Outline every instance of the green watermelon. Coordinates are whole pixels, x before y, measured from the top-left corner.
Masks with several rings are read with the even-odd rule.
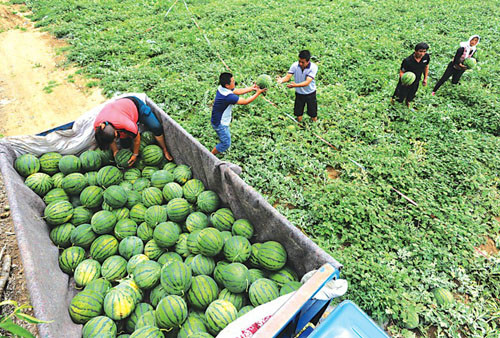
[[[155,136],[154,136],[153,132],[149,131],[143,131],[141,134],[141,142],[143,142],[147,145],[155,144],[156,142]]]
[[[79,206],[74,208],[72,217],[69,222],[76,226],[83,224],[87,224],[91,221],[92,213],[90,210],[82,206]]]
[[[181,233],[179,236],[179,238],[175,246],[175,252],[179,254],[182,257],[187,257],[190,253],[190,251],[187,244],[188,236],[188,234],[186,233]]]
[[[405,72],[401,78],[401,82],[403,86],[409,86],[413,84],[416,78],[416,75],[412,72],[409,71]]]
[[[127,199],[127,193],[121,186],[117,185],[113,185],[105,189],[103,195],[104,202],[105,202],[111,207],[114,209],[123,207],[126,203]]]
[[[151,260],[147,260],[138,263],[134,270],[134,274],[133,276],[134,280],[139,287],[144,290],[148,290],[154,288],[158,284],[160,280],[161,268],[160,264],[155,261]]]
[[[201,230],[200,230],[196,239],[196,247],[198,248],[199,252],[206,256],[212,257],[218,254],[222,249],[224,245],[223,241],[222,236],[218,230],[214,228],[206,228]]]
[[[121,149],[116,153],[115,157],[115,161],[118,168],[123,169],[129,167],[128,161],[129,161],[133,154],[129,149]]]
[[[151,182],[152,186],[162,190],[167,183],[169,183],[173,182],[174,178],[172,173],[168,171],[164,170],[159,170],[154,172],[151,176]]]
[[[97,178],[97,171],[95,171],[85,172],[84,176],[87,180],[89,186],[94,186],[98,185]]]
[[[155,205],[161,205],[163,201],[163,197],[162,192],[160,189],[153,187],[147,187],[149,188],[145,188],[142,192],[142,202],[144,206],[149,207]]]
[[[183,296],[191,286],[192,280],[192,275],[191,268],[186,265],[185,263],[177,261],[171,261],[170,263],[163,266],[161,270],[161,275],[160,280],[161,284],[168,294],[179,295]]]
[[[201,275],[210,275],[213,273],[215,266],[215,262],[213,258],[198,254],[192,259],[190,266],[192,270],[192,272],[194,276]]]
[[[52,178],[48,175],[44,173],[36,172],[38,173],[34,173],[27,177],[24,183],[32,190],[38,195],[42,197],[50,191],[53,187],[53,182]]]
[[[182,262],[183,260],[181,256],[178,253],[174,252],[165,252],[157,260],[159,264],[163,265],[171,262],[174,261]]]
[[[183,189],[178,183],[174,182],[169,182],[171,183],[167,183],[163,188],[163,191],[162,191],[165,201],[168,202],[173,199],[178,198],[182,198],[183,196]]]
[[[98,171],[97,176],[97,181],[98,185],[103,186],[101,187],[107,188],[113,185],[116,185],[120,183],[123,179],[123,174],[117,167],[111,166],[105,166]]]
[[[130,190],[132,191],[127,191],[128,196],[127,199],[126,207],[130,209],[134,206],[138,204],[142,203],[142,194],[139,192],[135,190]]]
[[[233,304],[225,300],[218,299],[211,303],[205,311],[207,327],[210,332],[216,335],[217,334],[233,321],[237,319],[237,315],[238,311]]]
[[[131,182],[133,184],[135,181],[136,180],[141,177],[141,170],[140,170],[136,168],[130,168],[124,172],[124,180]]]
[[[182,188],[183,190],[183,195],[185,199],[192,203],[196,203],[198,195],[202,192],[203,192],[205,188],[203,182],[197,179],[191,179],[184,184]]]
[[[66,249],[60,254],[59,259],[59,265],[62,271],[70,275],[74,272],[77,267],[85,258],[85,250],[80,247],[71,247]]]
[[[149,166],[155,166],[159,164],[164,156],[163,151],[159,146],[151,144],[153,145],[147,145],[142,151],[141,156],[144,161],[145,164]]]
[[[136,329],[136,324],[140,317],[144,315],[146,313],[154,310],[153,306],[150,305],[152,304],[144,303],[138,303],[135,308],[129,317],[126,319],[125,326],[127,332],[132,332]]]
[[[129,217],[137,223],[139,224],[145,221],[145,215],[148,208],[147,208],[141,203],[139,203],[135,205],[130,209]],[[141,199],[142,201],[142,196]]]
[[[137,235],[143,242],[147,242],[153,239],[153,235],[154,229],[150,227],[144,222],[142,223],[141,223],[137,229]]]
[[[118,220],[118,221],[115,226],[114,231],[115,237],[119,240],[121,240],[127,237],[131,236],[135,236],[137,231],[137,223],[134,221],[130,219],[126,218]]]
[[[163,222],[167,221],[167,209],[159,205],[154,205],[149,207],[146,211],[144,218],[145,221],[148,226],[154,229],[157,225]]]
[[[177,336],[177,338],[187,338],[191,337],[195,334],[200,333],[206,333],[207,331],[204,321],[197,317],[193,316],[190,314],[182,325],[180,330]]]
[[[69,201],[69,197],[66,193],[62,188],[54,188],[44,195],[43,199],[46,205],[50,204],[52,202],[61,200],[68,201]]]
[[[102,159],[101,155],[97,152],[93,150],[87,150],[82,153],[79,158],[80,160],[81,165],[81,169],[86,172],[99,170],[102,164]]]
[[[140,192],[141,194],[143,190],[151,186],[151,183],[149,179],[144,177],[139,177],[141,178],[136,179],[134,183],[133,184],[133,188],[134,190]],[[141,196],[142,198],[142,193]]]
[[[207,213],[211,213],[215,211],[218,207],[220,203],[220,200],[216,193],[210,190],[208,190],[201,192],[198,196],[197,201],[197,205],[200,211]]]
[[[266,278],[267,274],[262,270],[254,268],[248,270],[249,274],[249,281],[250,285],[258,279],[262,278]]]
[[[85,286],[84,291],[90,291],[99,295],[104,299],[105,296],[108,291],[112,288],[112,284],[110,282],[103,278],[97,278],[99,279],[95,279],[90,282]]]
[[[138,255],[143,253],[144,249],[144,244],[142,240],[138,237],[136,236],[129,236],[121,240],[118,247],[118,251],[121,256],[128,260],[129,259],[133,256]]]
[[[41,171],[50,175],[52,175],[58,172],[59,170],[59,162],[62,157],[63,156],[56,152],[51,152],[43,154],[39,159]]]
[[[189,204],[185,199],[181,198],[175,198],[171,200],[170,200],[167,205],[167,210],[168,218],[173,221],[176,222],[183,222],[189,214],[190,212],[190,208]]]
[[[240,236],[242,236],[250,240],[254,233],[254,229],[252,225],[248,220],[244,219],[238,219],[233,223],[231,231],[233,235]]]
[[[36,173],[40,170],[40,160],[35,156],[31,154],[24,154],[15,159],[14,166],[14,167],[21,176],[26,177]]]
[[[74,271],[74,277],[75,281],[78,286],[85,286],[93,280],[100,278],[100,272],[101,266],[99,262],[93,259],[87,259],[80,262],[77,266]]]
[[[213,226],[220,231],[230,231],[234,222],[235,221],[234,216],[231,210],[227,208],[223,208],[219,209],[211,215],[210,220]]]
[[[152,260],[156,260],[164,253],[164,249],[159,246],[154,239],[151,239],[151,240],[147,242],[144,248],[144,254],[150,258]]]
[[[130,211],[126,207],[122,207],[120,208],[119,208],[111,210],[115,216],[117,220],[118,221],[126,219],[130,218],[129,217]],[[132,220],[135,224],[136,222]]]
[[[93,243],[91,244],[89,252],[91,257],[101,263],[107,258],[114,255],[118,252],[118,248],[119,244],[117,239],[113,236],[109,235],[101,235],[95,239]]]
[[[275,271],[280,269],[286,264],[287,258],[287,254],[285,248],[279,243],[275,241],[267,241],[260,246],[258,250],[257,257],[261,266],[269,270]]]
[[[245,293],[234,293],[230,291],[227,289],[223,289],[219,294],[218,299],[220,299],[228,301],[232,303],[238,311],[242,308],[245,303],[246,299],[245,297]]]
[[[204,275],[200,275],[192,278],[191,286],[187,293],[187,299],[189,304],[194,307],[200,310],[206,309],[209,304],[213,302],[218,297],[219,291],[217,284],[211,277]],[[173,264],[172,262],[169,266]]]
[[[249,281],[249,275],[248,270],[246,266],[240,263],[231,263],[224,267],[221,272],[221,277],[223,285],[230,291],[234,293],[238,293],[245,292],[248,288],[250,284]]]
[[[112,232],[117,221],[116,216],[110,211],[102,210],[97,212],[92,216],[91,221],[92,229],[95,233],[100,235],[110,233]]]
[[[173,222],[163,222],[154,227],[153,237],[155,241],[160,247],[165,248],[171,247],[176,244],[180,234],[181,230],[177,224]]]
[[[105,259],[101,266],[101,273],[102,277],[109,281],[116,281],[126,276],[127,272],[126,268],[127,266],[127,262],[122,256],[114,255]]]
[[[98,316],[102,313],[103,307],[103,299],[100,295],[95,293],[91,291],[82,291],[73,297],[70,304],[69,308],[69,312],[70,316],[73,321],[78,324],[83,324],[87,322],[91,319]]]
[[[62,224],[68,222],[71,218],[73,214],[73,207],[70,202],[62,200],[63,201],[57,201],[53,202],[46,206],[44,213],[44,218],[49,224],[56,225]]]
[[[475,58],[469,57],[471,58],[467,58],[463,61],[463,65],[467,67],[467,69],[474,69],[476,66],[477,62]]]
[[[189,214],[185,222],[186,228],[190,233],[194,230],[199,230],[203,229],[207,227],[209,222],[207,217],[204,213],[200,212],[194,212]]]
[[[250,287],[248,292],[250,301],[252,305],[256,307],[265,303],[269,302],[273,300],[279,296],[279,291],[278,286],[274,282],[270,280],[265,278],[261,278],[256,280]]]
[[[280,294],[278,295],[282,296],[289,293],[293,292],[299,289],[302,285],[300,282],[296,281],[289,281],[289,282],[283,285],[280,290]]]
[[[59,225],[52,229],[50,232],[49,236],[53,243],[57,246],[61,248],[65,248],[71,245],[71,241],[70,240],[71,236],[71,232],[75,229],[74,225],[70,223],[64,223],[66,224]]]
[[[71,173],[78,172],[80,171],[81,167],[80,159],[76,156],[72,155],[65,155],[60,159],[58,165],[59,169],[63,174],[67,175]]]
[[[156,287],[151,290],[150,295],[150,299],[151,305],[152,305],[156,308],[161,299],[169,295],[166,290],[165,290],[161,284],[158,284]]]
[[[82,338],[91,338],[100,337],[100,335],[104,333],[106,334],[110,334],[110,337],[116,337],[117,331],[117,327],[113,320],[105,316],[98,316],[89,320],[84,326],[82,330]]]
[[[149,259],[146,255],[142,254],[137,254],[130,257],[130,258],[127,263],[127,271],[129,275],[133,275],[134,270],[137,265],[141,262],[149,260]]]
[[[103,198],[103,192],[104,190],[100,187],[92,185],[93,186],[88,186],[81,191],[80,196],[80,200],[83,206],[91,209],[99,207],[102,203],[104,199]]]
[[[127,317],[131,314],[135,307],[135,302],[132,296],[120,289],[113,288],[105,295],[103,306],[105,314],[110,318],[115,320],[119,320],[123,319]]]
[[[62,179],[64,178],[64,174],[60,172],[57,173],[52,176],[52,179],[54,188],[61,188],[62,190],[61,182],[62,184]]]
[[[268,278],[275,282],[279,287],[282,287],[283,285],[293,281],[298,281],[298,277],[294,270],[289,267],[285,267],[281,269],[280,270],[269,273]]]
[[[451,306],[454,302],[454,298],[452,293],[448,290],[444,288],[438,287],[440,288],[437,288],[432,291],[437,303],[440,307],[447,308]]]
[[[179,165],[174,169],[173,174],[174,178],[175,182],[176,182],[182,185],[192,178],[192,172],[190,168],[186,165]]]
[[[226,259],[231,262],[238,262],[242,263],[247,261],[250,256],[251,252],[251,245],[249,241],[245,237],[239,236],[233,236],[227,240],[224,244],[223,252]]]
[[[156,309],[156,320],[159,327],[169,329],[176,327],[180,327],[184,322],[188,315],[188,310],[187,305],[183,298],[179,296],[175,295],[169,295],[162,299],[159,303]]]
[[[262,89],[270,88],[272,86],[273,82],[270,76],[266,74],[262,74],[257,78],[256,83],[257,86]]]
[[[70,240],[73,245],[88,249],[97,236],[93,230],[91,224],[81,224],[71,231]]]

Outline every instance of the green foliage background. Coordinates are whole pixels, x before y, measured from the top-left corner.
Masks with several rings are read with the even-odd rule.
[[[282,114],[293,110],[293,91],[277,85],[269,90],[266,97],[277,104],[275,108],[260,98],[250,105],[235,108],[232,126],[233,146],[225,158],[244,167],[243,178],[263,194],[293,223],[346,266],[341,274],[351,283],[345,298],[352,299],[395,336],[435,333],[440,336],[494,336],[498,335],[500,278],[499,260],[497,256],[485,258],[474,249],[485,243],[487,236],[500,245],[499,224],[492,217],[500,215],[499,183],[500,163],[500,77],[498,16],[500,4],[497,0],[485,0],[480,3],[443,0],[323,1],[188,1],[189,8],[212,43],[208,45],[181,1],[164,17],[173,1],[101,0],[38,0],[27,2],[36,24],[71,43],[67,51],[68,62],[81,66],[81,73],[100,80],[99,85],[108,96],[123,92],[145,92],[210,150],[217,138],[208,121],[219,73],[226,70],[213,52],[217,50],[232,69],[238,83],[249,85],[262,73],[283,76],[302,48],[310,49],[319,68],[317,79],[320,123],[313,125],[306,120],[306,126],[343,150],[339,153],[329,149],[307,130],[286,128],[294,123]],[[429,42],[431,58],[429,87],[419,87],[414,111],[387,103],[395,88],[400,61],[412,53],[413,46],[420,41]],[[459,44],[472,34],[480,34],[482,38],[477,54],[479,69],[465,73],[459,86],[446,83],[434,98],[429,92],[442,73]],[[431,292],[438,285],[449,289],[455,294],[456,304],[446,310],[437,306]],[[413,332],[404,329],[410,312],[418,312],[420,324]],[[391,190],[390,186],[402,191],[420,205],[414,207]],[[327,165],[341,171],[340,179],[327,179]],[[362,171],[348,159],[360,162],[372,175]]]

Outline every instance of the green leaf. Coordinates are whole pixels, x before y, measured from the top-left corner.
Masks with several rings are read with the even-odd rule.
[[[11,305],[16,307],[18,306],[17,302],[16,302],[12,300],[6,300],[2,302],[0,302],[0,307],[3,306],[7,305]]]
[[[9,319],[0,324],[0,328],[5,330],[11,333],[16,336],[28,338],[35,338],[35,336],[27,330],[20,326],[14,323]]]
[[[48,321],[42,320],[21,312],[17,313],[15,313],[15,316],[20,319],[30,323],[36,324],[43,323],[51,323],[54,321]]]

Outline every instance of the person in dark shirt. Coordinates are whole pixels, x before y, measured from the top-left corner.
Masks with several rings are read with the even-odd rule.
[[[401,66],[399,74],[399,80],[394,93],[391,99],[391,103],[393,103],[395,98],[401,103],[406,99],[406,105],[410,108],[410,103],[414,98],[418,89],[420,80],[423,72],[424,76],[422,83],[425,87],[427,85],[430,57],[427,51],[429,48],[428,44],[421,42],[416,45],[414,53],[403,60]],[[402,86],[401,76],[408,71],[413,72],[416,76],[415,82],[409,86]]]
[[[262,93],[266,91],[266,89],[262,89],[255,85],[245,88],[235,88],[235,80],[232,74],[227,72],[221,74],[219,78],[219,84],[212,109],[211,123],[218,136],[220,141],[212,150],[212,154],[224,153],[231,146],[231,136],[229,127],[232,117],[232,108],[234,104],[247,105],[253,101]],[[239,95],[248,93],[254,91],[256,92],[249,98],[240,98]]]
[[[442,77],[436,84],[433,90],[431,95],[435,95],[435,92],[452,76],[452,84],[458,84],[461,77],[467,68],[467,67],[463,65],[463,61],[467,58],[471,57],[475,54],[476,50],[476,45],[479,43],[480,37],[479,35],[472,35],[467,42],[461,42],[460,46],[457,50],[454,58],[448,65]]]

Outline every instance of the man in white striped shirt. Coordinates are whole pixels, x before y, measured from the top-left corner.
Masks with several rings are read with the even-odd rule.
[[[307,113],[311,118],[313,122],[317,121],[317,104],[315,79],[318,69],[317,65],[310,61],[311,53],[307,50],[302,50],[299,54],[299,58],[298,62],[293,63],[286,76],[282,78],[278,77],[277,81],[279,84],[288,82],[293,75],[294,80],[287,85],[288,88],[295,88],[296,94],[294,108],[294,114],[297,118],[297,121],[301,122],[303,117],[305,105],[307,104]]]

